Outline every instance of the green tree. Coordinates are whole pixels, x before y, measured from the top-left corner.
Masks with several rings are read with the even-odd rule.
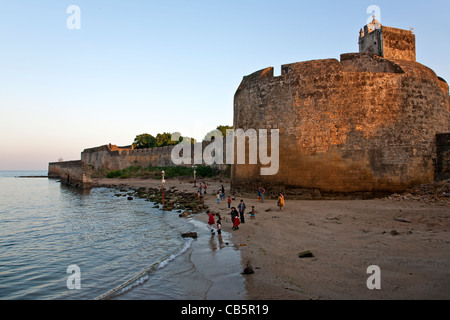
[[[137,135],[135,139],[134,140],[133,145],[134,149],[141,149],[148,148],[152,148],[157,146],[156,139],[152,135],[145,133],[146,134]]]
[[[160,134],[159,132],[156,137],[156,145],[159,147],[167,146],[171,145],[175,145],[182,141],[182,138],[180,134],[178,139],[176,141],[172,141],[172,134],[164,132],[164,133]]]
[[[211,131],[207,133],[204,139],[204,140],[208,141],[215,137],[217,135],[217,131],[220,131],[222,135],[222,137],[225,137],[226,135],[226,130],[229,129],[233,129],[233,126],[221,125],[220,125],[216,127],[216,129]]]
[[[157,133],[156,138],[149,134],[145,134],[137,135],[133,143],[134,149],[138,149],[158,147],[162,147],[171,145],[175,145],[181,142],[185,139],[191,143],[195,143],[195,139],[187,137],[183,137],[178,131],[172,134],[166,132],[162,133]],[[174,138],[174,141],[171,139]]]

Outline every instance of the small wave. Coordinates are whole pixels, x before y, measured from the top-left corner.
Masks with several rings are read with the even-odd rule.
[[[122,284],[102,295],[94,299],[96,300],[107,300],[125,293],[138,286],[146,282],[149,278],[151,273],[155,271],[163,268],[173,261],[189,249],[194,239],[190,238],[191,239],[186,239],[184,246],[177,252],[154,263],[150,266],[141,271],[139,274],[128,280]]]

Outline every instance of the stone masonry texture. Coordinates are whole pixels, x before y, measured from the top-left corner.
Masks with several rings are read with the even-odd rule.
[[[414,184],[431,182],[435,179],[436,159],[436,134],[450,132],[450,105],[448,84],[436,75],[434,71],[416,61],[387,59],[370,53],[341,54],[340,62],[336,59],[316,60],[283,65],[280,77],[273,77],[273,67],[261,70],[244,77],[234,96],[234,128],[251,129],[279,129],[280,138],[280,168],[277,174],[272,176],[260,176],[260,165],[241,164],[232,166],[231,183],[232,190],[255,190],[261,184],[273,192],[283,191],[312,197],[327,193],[366,193],[370,194],[401,191]]]

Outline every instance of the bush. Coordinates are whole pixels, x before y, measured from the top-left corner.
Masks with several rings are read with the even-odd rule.
[[[111,171],[107,173],[107,178],[116,178],[120,176],[121,176],[122,170],[113,170],[115,171]]]
[[[199,177],[204,177],[204,178],[217,176],[220,175],[221,171],[218,169],[214,168],[210,166],[198,166],[196,170]]]
[[[132,175],[128,172],[121,172],[120,177],[121,179],[130,178],[131,176]]]

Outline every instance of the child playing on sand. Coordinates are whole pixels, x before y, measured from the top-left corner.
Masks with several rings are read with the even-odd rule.
[[[231,205],[231,198],[232,197],[228,196],[228,201],[227,199],[228,207],[229,209]]]
[[[217,202],[219,205],[220,201],[221,195],[219,191],[218,191],[216,195],[217,199]]]
[[[255,218],[255,210],[253,205],[252,207],[252,211],[251,209],[250,216],[251,218]]]

